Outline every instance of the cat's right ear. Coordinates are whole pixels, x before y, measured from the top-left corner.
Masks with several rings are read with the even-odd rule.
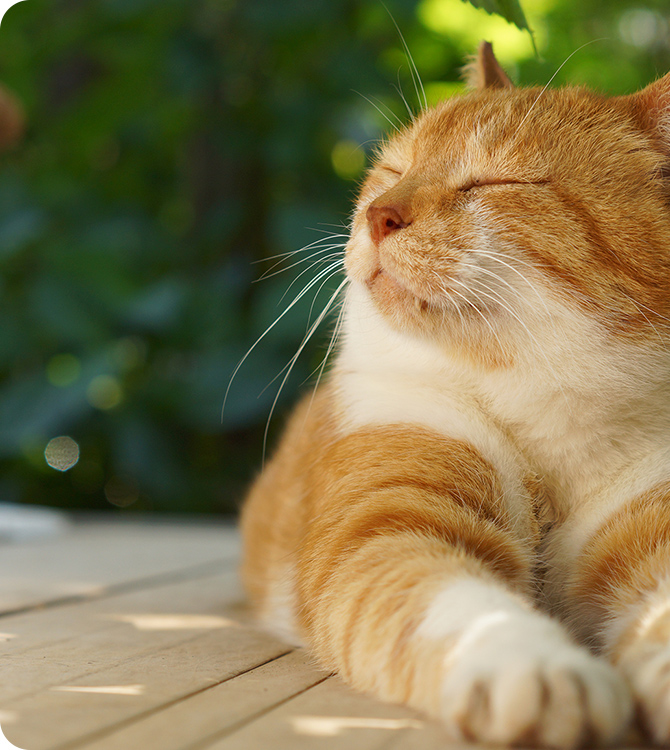
[[[514,88],[514,85],[496,59],[490,42],[482,41],[477,53],[463,69],[463,73],[466,84],[471,88],[477,90],[492,88]]]

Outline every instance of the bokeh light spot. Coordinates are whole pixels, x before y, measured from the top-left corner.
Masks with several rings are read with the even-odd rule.
[[[619,32],[622,39],[627,44],[640,48],[648,48],[664,42],[667,38],[668,32],[668,24],[660,14],[647,8],[636,8],[626,11],[621,18],[619,24]]]
[[[80,453],[78,444],[70,436],[60,436],[50,440],[46,447],[44,454],[47,464],[54,469],[64,472],[70,469],[78,462]]]
[[[117,378],[109,375],[101,375],[94,378],[89,385],[87,389],[87,398],[90,404],[96,408],[103,410],[109,410],[119,405],[123,399],[123,390],[121,384]]]
[[[105,484],[104,491],[106,499],[113,505],[120,507],[127,507],[136,502],[139,498],[139,490],[137,484],[132,478],[114,476]]]
[[[144,363],[146,356],[146,345],[139,337],[127,337],[118,340],[112,348],[110,353],[112,362],[124,372],[130,371],[138,367]]]
[[[81,364],[79,359],[75,355],[65,353],[53,356],[47,364],[46,371],[47,377],[50,383],[57,387],[66,387],[71,385],[79,379],[81,372]]]
[[[337,175],[344,179],[352,179],[357,177],[362,173],[365,166],[365,154],[361,146],[355,142],[350,140],[343,140],[336,143],[331,153],[331,159],[333,167]]]

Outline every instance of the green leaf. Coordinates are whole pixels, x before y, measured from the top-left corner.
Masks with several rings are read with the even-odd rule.
[[[527,30],[530,34],[534,49],[537,55],[534,37],[521,6],[519,0],[463,0],[478,8],[483,9],[489,13],[499,15],[522,30]]]

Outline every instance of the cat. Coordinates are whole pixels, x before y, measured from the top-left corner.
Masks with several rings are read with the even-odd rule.
[[[515,88],[485,42],[469,70],[470,90],[424,111],[384,142],[360,190],[345,251],[346,286],[340,343],[328,377],[296,407],[275,454],[254,483],[242,511],[243,581],[261,619],[295,643],[307,644],[321,664],[354,687],[388,701],[404,703],[440,720],[455,740],[565,748],[615,742],[630,726],[635,710],[652,741],[670,742],[670,175],[670,73],[632,96],[607,97],[582,88]]]

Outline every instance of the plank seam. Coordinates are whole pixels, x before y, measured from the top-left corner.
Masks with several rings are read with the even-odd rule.
[[[333,674],[329,674],[316,680],[311,684],[294,693],[290,696],[281,700],[270,706],[266,707],[238,722],[195,743],[183,748],[183,750],[205,750],[213,744],[238,732],[255,721],[272,712],[295,699],[318,685],[323,683],[332,678]]]
[[[222,558],[206,563],[199,563],[186,568],[115,584],[111,584],[98,592],[79,594],[57,597],[53,599],[2,611],[0,615],[0,619],[7,617],[66,606],[70,606],[84,602],[98,600],[143,589],[163,586],[218,574],[222,572],[232,564],[237,564],[237,558]]]
[[[113,725],[92,732],[54,747],[52,750],[76,750],[91,742],[100,740],[113,734],[183,702],[241,676],[252,672],[292,653],[296,649],[291,648],[260,663],[236,673],[216,682],[166,702],[160,705],[127,718]]]

